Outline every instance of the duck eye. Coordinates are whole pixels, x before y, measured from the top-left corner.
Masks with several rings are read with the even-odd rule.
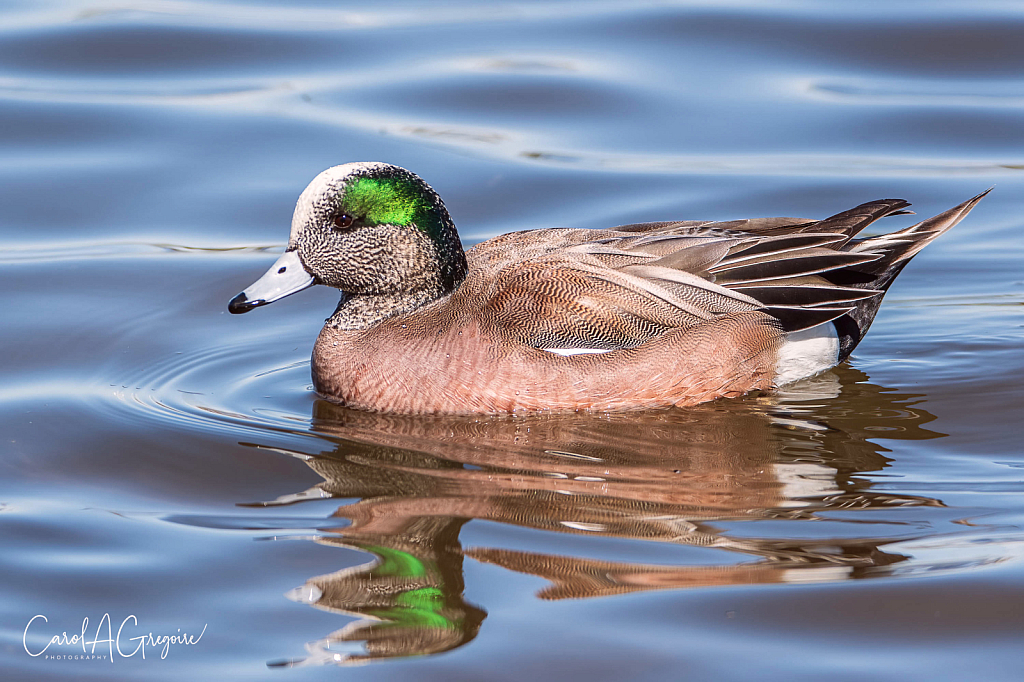
[[[343,213],[335,216],[333,219],[333,226],[332,231],[337,231],[341,229],[346,229],[352,226],[355,220],[350,215]]]

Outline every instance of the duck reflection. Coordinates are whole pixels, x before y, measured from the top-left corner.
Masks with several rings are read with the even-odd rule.
[[[919,440],[944,436],[922,427],[935,418],[915,405],[916,396],[894,393],[868,383],[861,371],[843,368],[778,394],[716,403],[685,410],[616,414],[577,414],[503,418],[411,417],[355,412],[322,400],[315,403],[312,428],[334,447],[320,453],[297,453],[324,481],[314,488],[267,504],[284,504],[314,497],[355,498],[334,514],[352,523],[317,541],[362,550],[376,557],[371,563],[311,579],[291,595],[320,608],[357,616],[359,620],[307,647],[311,655],[300,663],[346,663],[444,652],[473,640],[486,613],[463,599],[463,557],[546,578],[551,583],[537,595],[543,599],[588,598],[659,589],[758,583],[853,579],[880,575],[909,557],[885,547],[913,536],[892,534],[892,521],[883,522],[882,537],[868,537],[875,522],[848,512],[905,506],[942,506],[936,499],[878,493],[859,474],[887,467],[886,449],[868,438]],[[695,565],[666,565],[608,561],[505,548],[461,548],[460,527],[473,518],[562,533],[647,540],[709,549]],[[742,521],[826,521],[823,535],[807,522],[792,526],[791,538],[774,525],[759,535],[759,525],[745,525],[746,537],[727,529]],[[855,537],[833,537],[837,524],[862,523]]]

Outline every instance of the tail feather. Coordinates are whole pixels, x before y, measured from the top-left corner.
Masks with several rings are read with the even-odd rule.
[[[893,215],[899,215],[907,213],[906,208],[910,205],[907,201],[900,199],[884,199],[869,202],[827,218],[804,229],[806,231],[818,231],[844,234],[848,239],[852,239],[860,232],[878,219]]]
[[[957,225],[992,188],[957,206],[905,229],[884,235],[851,241],[841,249],[846,252],[878,255],[876,260],[825,273],[824,277],[836,285],[869,290],[878,290],[878,294],[858,302],[854,309],[833,321],[839,335],[840,344],[839,361],[847,358],[867,332],[879,308],[885,293],[896,277],[915,255],[935,239]]]
[[[959,223],[973,208],[976,204],[990,192],[992,188],[946,211],[900,231],[851,242],[841,249],[852,253],[879,252],[884,254],[883,258],[872,263],[870,270],[876,270],[879,274],[899,263],[906,263],[933,240]]]

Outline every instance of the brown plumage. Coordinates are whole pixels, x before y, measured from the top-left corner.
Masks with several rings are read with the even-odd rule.
[[[797,331],[820,339],[830,357],[810,359],[804,377],[844,359],[867,330],[887,286],[914,254],[968,213],[984,194],[917,225],[878,238],[856,239],[858,233],[878,218],[909,213],[903,200],[874,201],[821,221],[774,218],[717,223],[694,221],[628,225],[606,230],[548,229],[504,234],[464,252],[452,241],[455,229],[435,192],[410,172],[382,164],[350,164],[325,171],[306,189],[297,206],[288,251],[261,281],[232,301],[231,312],[243,312],[323,280],[347,292],[317,340],[312,359],[313,384],[321,395],[357,408],[408,413],[634,409],[686,405],[772,388],[780,377],[793,381],[793,370],[779,375],[783,347]],[[368,280],[366,274],[385,261],[389,271]]]

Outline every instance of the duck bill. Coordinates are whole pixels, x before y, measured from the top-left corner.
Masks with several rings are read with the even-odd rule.
[[[296,251],[286,251],[265,274],[249,287],[230,301],[228,307],[229,313],[238,314],[247,312],[257,307],[268,304],[315,285],[314,277],[305,270]]]

